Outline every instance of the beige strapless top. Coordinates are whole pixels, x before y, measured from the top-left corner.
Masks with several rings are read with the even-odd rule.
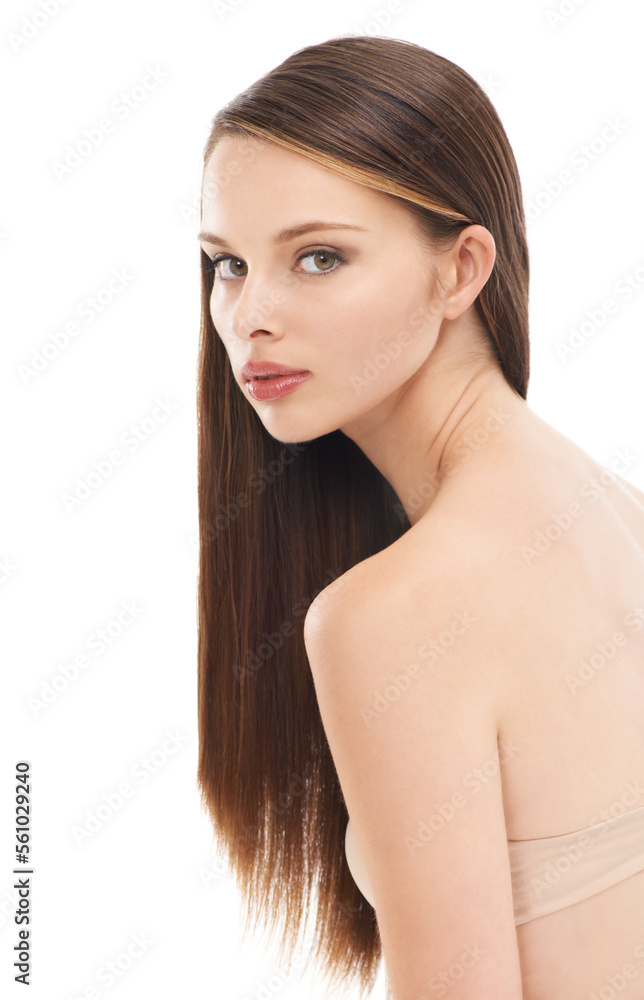
[[[515,926],[525,922],[572,905],[604,890],[644,869],[644,806],[578,831],[551,837],[529,840],[508,840],[513,896]],[[345,850],[348,867],[359,890],[373,907],[372,889],[350,818],[345,837]]]

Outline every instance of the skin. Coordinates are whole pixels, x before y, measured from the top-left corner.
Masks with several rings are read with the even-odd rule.
[[[354,440],[392,485],[403,503],[418,485],[419,468],[432,484],[461,465],[462,439],[469,429],[499,405],[516,412],[526,406],[505,380],[492,355],[473,303],[492,270],[495,257],[494,237],[483,226],[473,225],[464,230],[450,253],[430,260],[419,244],[411,216],[400,201],[353,182],[275,144],[226,137],[215,147],[204,177],[202,229],[228,238],[233,250],[201,240],[201,246],[211,258],[228,251],[239,255],[246,265],[245,277],[232,277],[232,265],[220,266],[213,288],[211,315],[228,353],[236,381],[272,436],[283,442],[309,440],[339,428]],[[239,368],[245,360],[272,360],[313,373],[294,393],[274,402],[255,401],[246,390]],[[318,231],[276,248],[271,239],[280,229],[310,220],[341,221],[364,227],[367,232]],[[318,262],[293,263],[299,253],[317,248],[340,249],[348,259],[324,274]],[[369,381],[363,377],[368,364],[384,353],[387,364]],[[411,523],[418,521],[429,507],[429,500],[421,507],[406,506]],[[230,178],[217,194],[215,178]],[[318,268],[318,273],[303,273],[302,267]]]
[[[447,670],[475,661],[501,694],[493,712],[499,742],[522,748],[503,762],[501,773],[507,838],[522,841],[581,830],[599,821],[601,809],[618,815],[628,782],[644,781],[644,627],[624,626],[625,612],[644,605],[644,494],[623,479],[618,465],[613,483],[601,489],[602,465],[538,417],[505,381],[473,305],[495,263],[494,237],[481,225],[468,226],[447,253],[430,255],[420,245],[411,215],[400,201],[356,183],[272,143],[230,136],[217,144],[204,173],[201,229],[222,235],[229,245],[200,241],[208,256],[229,252],[242,266],[223,265],[212,290],[211,313],[239,386],[271,435],[282,442],[305,441],[338,429],[352,438],[393,486],[413,526],[398,542],[348,571],[344,588],[326,603],[327,632],[333,631],[333,607],[342,625],[349,605],[365,617],[353,647],[338,648],[337,679],[367,663],[366,691],[385,688],[391,668],[379,677],[378,645],[369,650],[369,635],[412,632],[425,617],[439,635],[458,608],[470,607],[486,628],[438,657]],[[640,976],[627,983],[636,997],[644,979],[644,957],[632,957],[643,942],[644,871],[587,900],[516,928],[524,1000],[567,1000],[599,990],[630,961]],[[382,861],[368,839],[367,771],[357,779],[354,762],[361,754],[354,728],[335,724],[336,685],[321,675],[315,678],[323,717],[351,816],[378,889]],[[268,403],[251,398],[239,370],[247,359],[270,360],[311,371],[312,376],[290,395]],[[580,483],[598,484],[597,499],[582,502],[582,515],[543,554],[525,557],[536,533],[580,497]],[[567,678],[579,670],[579,661],[621,626],[628,639],[606,669],[573,694]],[[367,231],[317,230],[277,247],[272,237],[282,229],[320,218],[360,226]],[[416,959],[399,951],[414,933],[397,934],[382,921],[383,943],[402,971]],[[341,251],[344,263],[322,256],[296,261],[304,251]],[[478,993],[450,991],[453,1000],[476,995],[487,1000],[482,966]],[[391,629],[381,624],[395,605]],[[464,818],[482,797],[461,810]],[[626,809],[644,805],[630,797]]]

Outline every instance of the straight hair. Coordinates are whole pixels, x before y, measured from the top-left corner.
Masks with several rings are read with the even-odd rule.
[[[201,319],[197,392],[199,547],[198,614],[198,787],[212,824],[217,849],[224,852],[240,892],[244,916],[243,936],[263,925],[278,962],[294,956],[304,937],[313,944],[308,958],[329,989],[357,984],[363,997],[373,988],[383,955],[375,911],[354,884],[343,848],[348,813],[321,719],[301,629],[308,606],[324,587],[342,587],[342,573],[400,538],[411,525],[393,489],[356,444],[338,429],[311,441],[284,444],[270,435],[240,390],[209,311],[214,275],[209,257],[201,249]],[[298,50],[229,103],[215,116],[204,151],[204,172],[217,143],[225,136],[242,136],[276,143],[352,180],[403,201],[415,219],[421,241],[434,254],[452,245],[464,227],[477,223],[491,231],[497,248],[494,266],[475,303],[493,353],[508,384],[525,400],[529,373],[528,300],[529,264],[520,179],[507,135],[488,96],[470,75],[448,59],[411,42],[374,36],[344,36]]]

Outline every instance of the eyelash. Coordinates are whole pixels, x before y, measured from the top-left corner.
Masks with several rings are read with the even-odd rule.
[[[297,263],[307,257],[316,255],[320,253],[328,254],[337,260],[339,265],[346,263],[346,258],[342,252],[323,247],[319,247],[312,250],[306,251],[299,255],[296,259]],[[215,280],[217,276],[216,273],[217,264],[225,260],[242,260],[230,254],[219,254],[212,258],[206,255],[208,260],[208,270],[215,272]],[[312,272],[300,272],[310,276],[325,276],[334,272],[338,269],[337,265],[331,269],[326,271]],[[226,281],[235,279],[219,279],[219,280]]]

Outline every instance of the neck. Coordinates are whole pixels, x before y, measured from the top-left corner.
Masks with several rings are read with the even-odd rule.
[[[459,342],[459,356],[448,350],[441,338],[417,373],[394,393],[367,413],[341,428],[361,449],[392,486],[402,504],[411,524],[416,524],[427,512],[446,481],[455,482],[475,456],[482,458],[497,444],[499,436],[496,432],[527,412],[527,403],[506,381],[496,360],[490,352],[483,356],[469,352],[461,339],[452,336],[451,343]]]

